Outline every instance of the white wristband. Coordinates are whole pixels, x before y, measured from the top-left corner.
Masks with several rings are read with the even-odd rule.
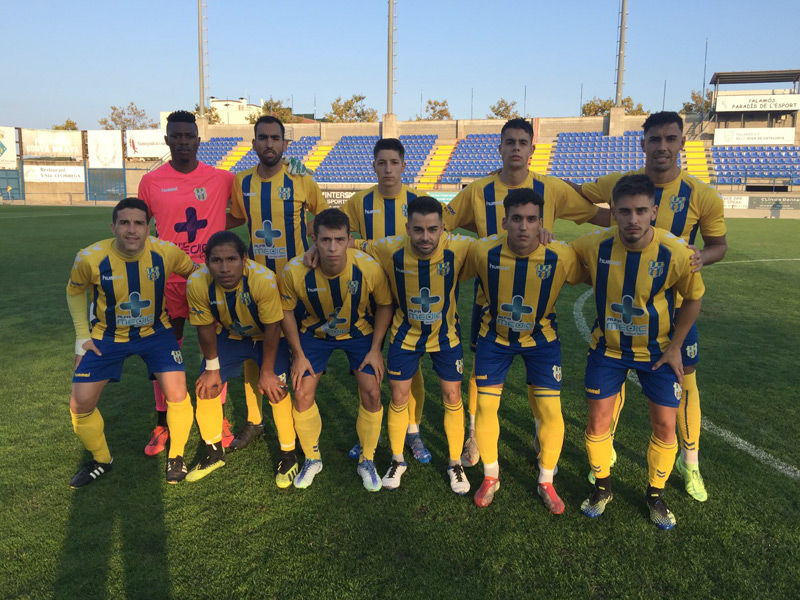
[[[220,366],[219,359],[220,358],[216,357],[212,359],[206,359],[205,371],[206,370],[220,370]]]
[[[92,338],[86,338],[84,339],[77,339],[75,345],[75,354],[78,356],[84,356],[87,351],[83,348],[83,344]]]

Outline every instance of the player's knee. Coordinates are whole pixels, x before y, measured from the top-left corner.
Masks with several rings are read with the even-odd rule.
[[[696,365],[694,365],[688,366],[684,365],[684,375],[688,375],[692,374],[696,372]]]
[[[300,389],[295,391],[294,398],[294,407],[297,412],[303,412],[309,409],[314,403],[314,393],[306,389],[305,390],[301,384]]]
[[[666,415],[651,415],[651,423],[652,431],[656,438],[664,442],[669,443],[675,441],[675,418],[674,414],[671,419]]]
[[[443,396],[443,400],[445,404],[454,405],[458,404],[461,400],[460,388],[456,387],[443,387],[442,392]]]

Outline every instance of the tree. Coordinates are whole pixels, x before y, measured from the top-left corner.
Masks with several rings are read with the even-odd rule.
[[[67,130],[74,131],[79,130],[77,124],[74,120],[67,118],[63,124],[59,125],[53,125],[52,128],[54,130]]]
[[[215,107],[206,107],[205,112],[205,117],[209,125],[214,125],[221,124],[222,122],[221,118]],[[199,103],[195,105],[195,109],[192,111],[196,116],[200,116]]]
[[[365,95],[354,94],[350,99],[342,101],[341,96],[336,98],[332,103],[331,108],[331,112],[326,113],[324,119],[330,122],[376,122],[378,119],[378,111],[372,108],[368,108],[364,105]]]
[[[159,127],[158,123],[150,120],[146,113],[146,111],[137,107],[133,101],[128,106],[122,108],[111,105],[111,112],[109,116],[99,120],[99,124],[106,130],[137,129],[155,129]]]
[[[452,118],[449,108],[448,102],[446,99],[441,101],[429,99],[428,98],[424,117],[418,116],[416,120],[451,120]]]
[[[492,119],[499,119],[508,120],[522,117],[516,109],[517,101],[512,101],[510,102],[503,98],[500,98],[495,105],[490,106],[491,114],[487,115],[487,118]]]
[[[603,100],[596,97],[582,105],[582,116],[602,116],[608,114],[614,106],[614,99],[611,98]],[[625,110],[625,114],[630,115],[643,115],[650,113],[644,110],[641,103],[634,105],[633,100],[629,96],[622,99],[622,105]]]
[[[707,90],[705,100],[702,99],[702,92],[697,90],[692,90],[691,95],[691,102],[685,102],[683,105],[682,112],[687,113],[694,113],[699,114],[702,112],[706,114],[710,114],[712,107],[713,93],[711,89]]]
[[[253,112],[248,118],[251,124],[255,124],[258,118],[265,115],[273,116],[277,118],[283,123],[302,122],[302,118],[293,115],[291,107],[284,106],[282,100],[276,100],[271,97],[263,103],[260,112]]]

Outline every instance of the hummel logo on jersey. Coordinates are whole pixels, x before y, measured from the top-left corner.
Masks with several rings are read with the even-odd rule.
[[[510,270],[510,266],[506,266],[498,265],[490,263],[488,266],[490,269],[497,270]]]
[[[165,193],[169,192],[173,192],[178,191],[178,187],[176,185],[175,187],[167,188],[161,188],[161,192]]]
[[[379,214],[382,212],[381,209],[375,209],[371,210],[364,210],[364,214],[372,215],[375,214]]]
[[[112,276],[106,275],[102,275],[101,277],[102,281],[111,281],[124,279],[122,275],[116,275]]]
[[[601,258],[599,258],[599,263],[601,264],[615,266],[620,266],[622,262],[618,261],[614,261]]]
[[[315,293],[326,292],[328,288],[322,287],[318,287],[316,288],[306,288],[308,293]]]
[[[409,274],[413,275],[416,274],[415,270],[411,269],[404,269],[406,270],[396,267],[395,268],[396,273],[403,274]]]

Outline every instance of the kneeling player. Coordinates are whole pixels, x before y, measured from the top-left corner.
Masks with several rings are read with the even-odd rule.
[[[382,487],[373,463],[375,449],[378,442],[383,411],[380,399],[380,385],[384,372],[381,345],[393,313],[391,292],[381,267],[365,253],[348,247],[351,243],[350,224],[346,215],[338,209],[326,209],[318,214],[313,221],[314,241],[319,253],[319,266],[314,269],[304,266],[301,256],[291,260],[283,270],[281,287],[284,315],[284,331],[293,353],[292,382],[295,393],[294,421],[297,434],[306,456],[303,467],[294,481],[295,488],[307,488],[322,468],[319,440],[322,424],[315,398],[316,389],[333,350],[342,349],[346,353],[360,392],[361,403],[356,427],[361,448],[357,470],[367,491],[378,491]],[[305,313],[299,329],[294,310],[301,303]],[[371,299],[376,305],[374,316],[370,311]]]
[[[529,392],[536,400],[540,419],[538,430],[539,450],[539,478],[538,491],[550,513],[561,514],[565,508],[552,483],[564,436],[564,425],[560,400],[561,376],[561,349],[555,326],[554,305],[564,283],[577,284],[583,280],[582,271],[573,251],[565,243],[555,242],[545,247],[538,242],[544,201],[539,193],[531,189],[514,189],[504,198],[505,216],[501,222],[505,233],[488,237],[478,242],[470,255],[470,262],[477,275],[481,292],[486,301],[477,342],[474,371],[478,387],[478,398],[475,433],[479,450],[484,462],[484,481],[474,498],[476,506],[489,506],[499,486],[498,446],[499,432],[498,412],[503,385],[514,357],[519,354],[525,362]]]
[[[615,400],[630,369],[635,370],[650,404],[651,436],[648,450],[649,480],[646,497],[651,519],[660,529],[672,529],[677,521],[663,498],[664,487],[672,469],[677,447],[675,428],[677,408],[681,398],[683,375],[681,347],[699,312],[704,288],[700,274],[692,272],[691,251],[683,240],[666,231],[650,226],[656,220],[658,209],[654,202],[654,184],[645,174],[621,177],[614,188],[612,214],[618,226],[579,238],[572,245],[593,284],[598,315],[587,360],[585,386],[589,409],[589,417],[585,437],[589,460],[596,479],[594,490],[580,508],[587,517],[598,517],[613,497],[610,482],[612,443],[611,425]],[[673,321],[675,291],[685,300],[678,315]]]
[[[246,258],[246,247],[239,237],[231,232],[224,231],[213,234],[206,245],[206,266],[191,276],[187,289],[191,324],[197,328],[200,346],[205,358],[196,384],[197,398],[197,420],[201,435],[206,443],[206,455],[187,475],[188,482],[198,480],[225,464],[224,450],[221,443],[223,426],[221,391],[228,379],[239,374],[245,361],[251,360],[260,366],[259,391],[267,395],[272,408],[281,447],[281,455],[277,466],[276,484],[282,488],[289,487],[298,470],[294,449],[295,437],[286,383],[289,359],[288,344],[280,336],[280,323],[283,317],[276,279],[272,271]],[[263,432],[263,424],[260,420],[256,424],[248,420],[244,431]],[[221,331],[217,335],[215,322],[221,324]]]
[[[160,383],[167,400],[167,421],[172,434],[170,442],[166,473],[167,482],[173,484],[183,480],[186,474],[183,452],[193,420],[191,404],[187,390],[182,356],[165,311],[165,282],[172,273],[187,278],[196,267],[187,255],[173,244],[150,237],[150,217],[146,204],[138,198],[126,198],[118,203],[112,213],[112,231],[115,237],[94,244],[79,252],[74,263],[67,288],[67,298],[77,337],[75,368],[70,403],[70,410],[75,434],[94,457],[71,480],[70,485],[75,488],[87,485],[112,469],[112,459],[104,434],[104,422],[96,405],[107,382],[120,380],[124,361],[130,355],[139,355],[145,361],[150,377]],[[87,319],[87,289],[93,292],[93,310],[90,335]]]

